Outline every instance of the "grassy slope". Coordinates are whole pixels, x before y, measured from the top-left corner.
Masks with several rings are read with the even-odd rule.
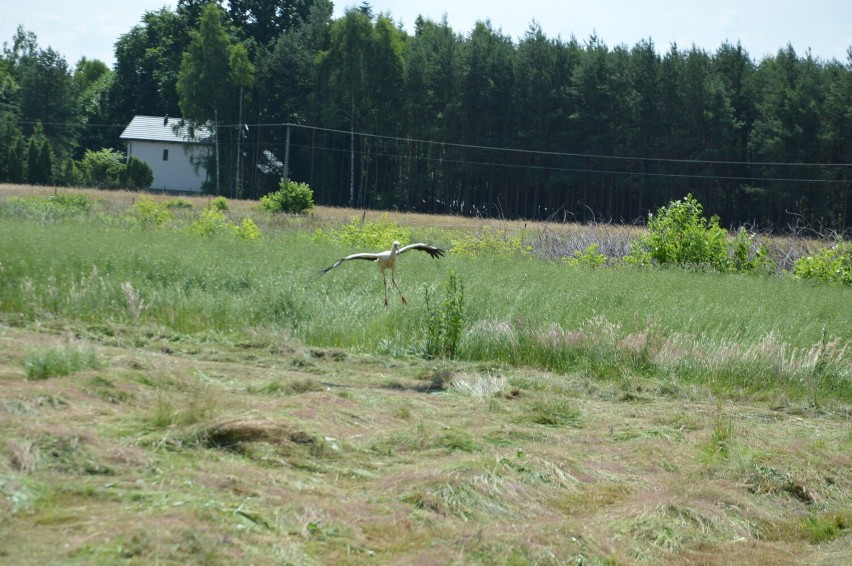
[[[20,301],[21,318],[6,302],[0,331],[0,563],[362,563],[496,563],[632,562],[711,563],[838,563],[852,552],[852,434],[847,386],[833,402],[830,386],[810,397],[774,383],[789,373],[806,392],[817,372],[784,369],[824,336],[849,343],[848,290],[807,285],[795,281],[652,271],[584,271],[532,260],[407,257],[400,281],[412,304],[381,309],[381,281],[368,265],[352,265],[316,280],[304,275],[351,251],[311,242],[291,230],[261,246],[177,239],[170,232],[111,231],[79,225],[18,226],[6,220],[0,226],[0,261],[4,300]],[[407,356],[422,340],[425,288],[439,289],[450,270],[464,276],[469,326],[462,354],[475,362],[428,362]],[[27,355],[54,347],[65,349],[93,348],[103,367],[41,381],[24,380]],[[765,358],[724,370],[741,381],[762,372],[773,395],[735,392],[720,370],[707,381],[687,363],[690,348],[733,360],[759,354]],[[556,337],[570,345],[581,333],[592,338],[553,374],[526,351]],[[136,326],[123,283],[130,281],[145,303]],[[634,364],[630,356],[642,339],[654,343]],[[824,383],[849,374],[847,367],[821,373]],[[504,331],[520,338],[502,350]]]

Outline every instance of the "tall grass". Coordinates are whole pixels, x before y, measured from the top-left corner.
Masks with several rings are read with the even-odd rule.
[[[30,351],[25,360],[26,377],[30,380],[41,380],[56,377],[66,376],[77,371],[88,369],[97,369],[101,367],[101,363],[92,348],[72,347],[59,347],[57,348],[47,348]]]
[[[820,393],[852,400],[850,366],[846,348],[852,335],[852,289],[817,285],[788,278],[712,274],[672,269],[581,269],[522,255],[452,255],[436,261],[420,253],[402,256],[396,278],[411,304],[394,301],[384,309],[381,274],[369,262],[348,263],[319,278],[317,271],[354,249],[331,240],[314,241],[307,230],[268,230],[261,242],[193,236],[185,231],[116,228],[104,223],[24,221],[6,217],[0,227],[0,312],[33,321],[55,318],[95,323],[161,328],[177,334],[222,333],[236,338],[259,329],[270,333],[287,332],[308,344],[398,355],[426,354],[430,313],[425,298],[439,296],[449,273],[455,273],[464,289],[464,326],[454,355],[459,358],[544,367],[559,371],[582,371],[601,378],[629,379],[633,374],[719,384],[749,393],[779,386],[798,395],[815,386]]]

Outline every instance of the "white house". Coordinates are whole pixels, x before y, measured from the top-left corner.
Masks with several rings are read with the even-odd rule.
[[[192,137],[188,128],[180,119],[171,119],[167,117],[146,116],[136,115],[119,137],[127,143],[127,155],[138,158],[149,165],[153,172],[153,182],[150,189],[183,192],[201,192],[203,184],[208,177],[204,161],[213,149],[211,132],[205,128],[196,128]]]

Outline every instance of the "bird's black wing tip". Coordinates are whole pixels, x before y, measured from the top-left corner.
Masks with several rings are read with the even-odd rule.
[[[428,246],[427,250],[433,258],[443,257],[447,250],[444,249],[437,246]]]
[[[317,276],[320,276],[328,272],[339,265],[343,262],[343,259],[337,261],[333,264],[326,268],[322,269],[317,272]]]

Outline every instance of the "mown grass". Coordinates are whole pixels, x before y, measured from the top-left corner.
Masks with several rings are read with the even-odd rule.
[[[48,382],[17,379],[12,364],[0,358],[0,432],[0,504],[6,514],[0,528],[4,543],[0,556],[12,563],[364,563],[434,562],[550,564],[567,563],[609,564],[707,562],[711,552],[721,561],[756,564],[842,557],[849,535],[848,423],[829,415],[796,416],[735,402],[611,400],[594,392],[594,380],[459,362],[398,363],[386,357],[345,356],[321,350],[270,351],[268,344],[242,345],[210,340],[191,352],[164,352],[156,348],[99,346],[99,356],[109,360],[93,379],[59,378]],[[42,332],[2,326],[3,347],[37,340]],[[449,371],[444,389],[418,389],[427,377]],[[90,394],[93,380],[127,394],[112,398]],[[49,386],[64,399],[59,403],[43,400],[35,388]],[[311,385],[305,386],[304,365],[293,362],[312,356]],[[262,384],[302,383],[282,392]],[[391,371],[400,387],[385,386]]]

